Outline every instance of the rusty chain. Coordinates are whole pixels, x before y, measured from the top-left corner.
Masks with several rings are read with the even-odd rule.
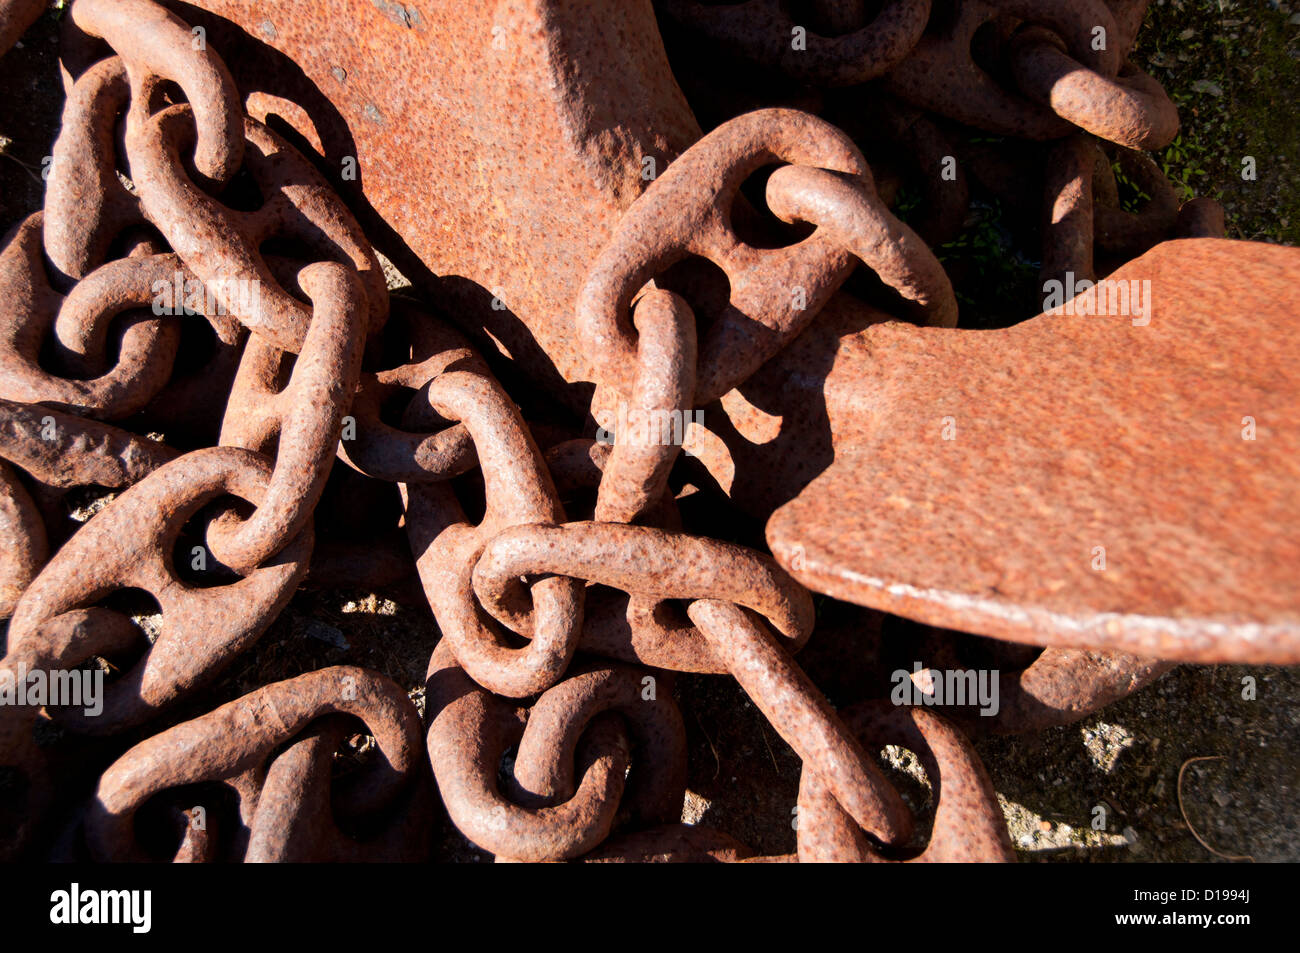
[[[935,192],[925,226],[908,227],[891,207],[896,183],[877,176],[853,137],[799,109],[765,108],[723,122],[671,162],[612,225],[577,294],[572,327],[596,387],[584,411],[614,435],[612,445],[566,431],[546,442],[476,348],[414,303],[390,297],[379,260],[356,218],[317,167],[279,132],[248,115],[232,73],[211,45],[194,45],[188,23],[149,0],[75,0],[70,22],[111,51],[72,76],[43,209],[19,223],[0,254],[0,611],[11,619],[0,674],[73,669],[109,655],[120,663],[97,715],[38,703],[0,709],[0,763],[28,779],[22,819],[0,857],[33,848],[56,757],[33,743],[33,726],[47,718],[75,736],[146,732],[99,775],[72,853],[96,860],[253,861],[419,859],[427,853],[436,791],[461,834],[501,860],[1011,860],[1011,846],[992,785],[963,731],[1019,731],[1072,721],[1150,682],[1174,663],[1105,651],[1050,649],[1005,676],[1006,709],[994,720],[867,701],[837,712],[794,656],[816,635],[813,595],[763,551],[691,531],[678,506],[682,452],[693,436],[618,426],[618,414],[657,421],[730,400],[816,320],[861,264],[891,296],[895,316],[945,329],[958,325],[957,294],[930,244],[960,229],[970,199],[963,160],[959,190]],[[941,23],[928,0],[889,0],[869,23],[864,3],[819,3],[805,56],[789,56],[793,20],[775,0],[721,6],[670,0],[662,6],[678,23],[815,87],[855,86],[878,77],[893,96],[877,118],[895,143],[929,167],[956,151],[938,117],[1053,145],[1045,167],[1043,274],[1089,277],[1172,236],[1223,234],[1222,210],[1204,200],[1184,206],[1145,151],[1173,140],[1178,114],[1157,83],[1126,64],[1146,2],[1057,4],[1036,0],[961,0]],[[212,684],[266,632],[309,573],[312,580],[416,578],[440,633],[424,681],[426,744],[416,706],[397,683],[364,668],[332,667],[264,685],[195,717],[169,724],[181,702],[209,704]],[[680,823],[688,780],[686,728],[674,694],[674,672],[731,677],[801,761],[796,855],[769,859],[719,831]],[[378,528],[387,545],[404,533],[409,551],[318,542],[328,489],[348,478],[398,489],[402,522]],[[913,816],[874,756],[886,744],[918,753],[937,801],[927,847],[917,850]],[[49,518],[64,493],[91,485],[119,494],[74,533]],[[794,241],[756,245],[740,227],[756,213],[741,186],[768,165],[761,203]],[[723,272],[730,288],[721,308],[667,273],[700,258]],[[196,808],[169,794],[196,784],[225,789],[235,807],[196,825]],[[139,589],[157,602],[162,624],[150,639],[109,599]],[[344,784],[330,777],[341,747],[358,733],[375,739],[370,761]],[[0,3],[0,53],[39,12],[38,4]],[[962,665],[960,634],[932,633],[921,646],[935,664]],[[1112,161],[1151,196],[1140,212],[1122,211]],[[184,419],[210,437],[168,445],[146,426]],[[204,335],[212,352],[199,368],[180,366],[186,333]],[[972,54],[977,33],[995,38],[996,78]],[[191,556],[214,574],[201,584],[183,567]],[[569,499],[594,491],[584,520]]]

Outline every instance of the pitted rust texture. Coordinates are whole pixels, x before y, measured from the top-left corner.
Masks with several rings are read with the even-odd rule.
[[[508,702],[480,688],[456,664],[445,639],[433,653],[425,687],[429,714],[428,748],[438,786],[454,824],[476,844],[505,858],[536,861],[566,859],[584,854],[607,838],[623,801],[643,824],[661,824],[679,817],[685,782],[685,736],[668,683],[646,697],[644,678],[651,673],[619,665],[603,665],[571,676],[543,693],[523,720]],[[501,791],[497,781],[502,757],[511,745],[517,745],[513,790]]]
[[[251,119],[243,119],[244,165],[267,200],[255,211],[237,211],[208,196],[189,180],[179,158],[194,136],[193,110],[189,105],[177,105],[144,119],[134,117],[128,122],[127,145],[131,175],[140,192],[143,212],[228,312],[281,349],[298,352],[310,323],[311,311],[276,280],[260,248],[271,238],[292,238],[327,260],[336,260],[354,269],[365,290],[367,332],[377,332],[387,317],[387,295],[382,270],[358,224],[317,170],[280,136]]]
[[[886,321],[843,339],[824,391],[837,445],[835,462],[768,522],[767,537],[775,555],[799,579],[819,591],[936,625],[1031,644],[1111,651],[1184,662],[1300,662],[1300,592],[1290,567],[1300,556],[1293,540],[1257,529],[1296,521],[1299,445],[1288,431],[1278,430],[1266,441],[1243,440],[1243,416],[1279,421],[1300,412],[1289,370],[1300,356],[1291,335],[1262,348],[1253,343],[1258,314],[1271,313],[1300,276],[1300,251],[1266,245],[1199,239],[1165,243],[1111,275],[1111,282],[1150,281],[1150,322],[1129,314],[1044,315],[1006,330],[958,335]],[[1052,390],[1027,386],[1041,375],[1077,382],[1094,380],[1099,366],[1107,368],[1105,384],[1090,388],[1088,401],[1063,403]],[[1081,311],[1111,310],[1107,286],[1086,291],[1074,304]],[[879,382],[863,427],[861,379]],[[930,448],[930,467],[916,468],[917,446]],[[1106,571],[1092,569],[1097,545],[1106,548]],[[944,417],[951,417],[956,439],[942,440]],[[1053,420],[1051,428],[1024,429],[1030,419]],[[1238,519],[1243,502],[1262,522]],[[947,547],[955,532],[965,543],[958,551]]]
[[[597,520],[611,522],[632,522],[665,493],[671,468],[685,438],[685,416],[694,404],[697,351],[695,317],[686,301],[669,291],[651,290],[637,300],[632,318],[638,335],[636,376],[631,393],[629,420],[635,420],[628,431],[618,436],[599,480],[599,494],[594,515]],[[675,440],[671,430],[674,413],[681,431]]]
[[[1108,43],[1106,50],[1094,50],[1091,44],[1093,26],[1100,26],[1110,34],[1115,31],[1114,18],[1101,0],[1066,5],[1036,0],[961,0],[944,20],[937,21],[885,81],[890,92],[907,101],[960,122],[1001,134],[1032,139],[1055,139],[1070,133],[1071,123],[1016,90],[1007,90],[975,62],[972,47],[979,28],[1000,18],[1013,17],[1049,27],[1063,39],[1078,62],[1104,79],[1115,77],[1120,63],[1116,48]]]
[[[869,170],[858,148],[834,127],[814,117],[791,110],[772,109],[740,116],[710,133],[673,163],[630,208],[592,267],[577,303],[576,324],[582,343],[596,367],[596,380],[629,394],[636,361],[636,341],[627,318],[629,305],[643,284],[692,254],[712,261],[726,273],[731,285],[730,301],[699,339],[699,368],[696,375],[696,403],[705,404],[728,392],[802,330],[849,273],[850,251],[817,231],[797,244],[779,249],[757,249],[736,237],[729,217],[742,182],[762,166],[779,160],[858,176],[861,188],[870,190]]]
[[[924,760],[939,808],[924,860],[1009,858],[1005,824],[970,743],[937,714],[870,704],[838,714],[793,656],[816,632],[809,583],[836,594],[1047,649],[996,643],[1003,706],[995,718],[949,709],[970,734],[1061,725],[1144,685],[1182,657],[1300,661],[1293,589],[1266,551],[1275,538],[1217,525],[1236,498],[1289,526],[1296,448],[1284,438],[1250,447],[1247,464],[1211,452],[1244,403],[1271,420],[1294,415],[1286,345],[1259,356],[1241,314],[1293,279],[1294,259],[1222,242],[1166,245],[1117,274],[1155,279],[1150,323],[1048,315],[1006,332],[959,333],[955,283],[925,242],[956,234],[990,166],[967,158],[982,149],[1011,157],[997,189],[1045,220],[1044,274],[1093,278],[1171,236],[1221,233],[1222,209],[1203,199],[1182,207],[1150,159],[1125,149],[1116,160],[1154,199],[1136,215],[1123,210],[1110,158],[1082,128],[1123,145],[1154,147],[1177,131],[1177,117],[1159,87],[1125,67],[1146,2],[1062,6],[1035,0],[891,1],[871,23],[865,2],[826,0],[810,11],[807,58],[784,56],[793,22],[771,2],[693,11],[729,24],[743,51],[826,86],[878,77],[901,98],[925,102],[950,68],[973,82],[932,108],[970,123],[1062,144],[989,143],[874,89],[778,98],[857,117],[852,135],[805,111],[764,108],[725,120],[703,139],[666,63],[648,1],[617,5],[598,18],[567,0],[453,6],[394,17],[361,0],[286,18],[250,0],[207,0],[233,23],[186,6],[211,43],[193,44],[189,23],[148,0],[79,0],[65,21],[66,108],[44,212],[24,221],[0,257],[0,287],[14,304],[0,348],[0,458],[0,513],[20,542],[0,563],[0,603],[17,601],[1,667],[71,668],[105,655],[136,657],[110,684],[101,719],[59,706],[0,711],[0,763],[26,779],[28,819],[0,851],[22,850],[38,828],[54,775],[33,739],[41,718],[85,736],[141,727],[142,740],[104,774],[78,849],[98,859],[160,855],[187,862],[423,859],[435,783],[455,827],[500,860],[794,860],[761,856],[719,831],[680,825],[688,770],[672,670],[732,676],[802,761],[798,859],[906,857],[914,822],[869,746],[902,740]],[[254,644],[308,573],[316,586],[419,583],[443,636],[428,663],[426,748],[411,701],[381,675],[342,667],[278,682],[170,729],[145,724],[169,705],[203,703],[218,672]],[[391,304],[375,254],[348,204],[399,253],[417,286],[489,348],[489,361],[419,307]],[[86,482],[125,490],[65,542],[41,525],[63,489]],[[909,161],[931,180],[957,154],[914,231],[893,216]],[[105,598],[135,587],[160,605],[163,630],[153,643]],[[344,784],[331,774],[359,719],[378,742],[378,761]],[[181,792],[197,783],[226,789],[238,806],[203,829]],[[759,528],[708,509],[720,492],[762,521],[784,566],[738,542]],[[219,306],[137,314],[168,281]],[[361,173],[346,204],[300,148]],[[1068,528],[1110,536],[1107,585],[1083,574],[1090,543]],[[931,632],[927,658],[961,667],[969,635]],[[896,151],[879,182],[858,147],[879,128]],[[201,581],[184,572],[185,549],[195,540],[219,576]],[[1080,407],[1059,396],[1098,368],[1109,375]],[[1125,461],[1179,473],[1150,493]],[[622,414],[679,420],[678,434],[624,425]],[[950,417],[960,435],[952,447],[924,438]],[[1231,269],[1248,292],[1208,276]]]
[[[1224,238],[1224,211],[1220,204],[1209,198],[1192,199],[1179,208],[1178,194],[1158,166],[1142,152],[1119,149],[1115,160],[1121,171],[1145,196],[1141,207],[1134,212],[1121,208],[1118,182],[1109,157],[1089,138],[1078,134],[1058,143],[1049,154],[1046,167],[1042,281],[1094,280],[1135,255],[1141,254],[1170,238]]]
[[[288,383],[281,391],[275,388],[285,355],[269,343],[256,338],[249,340],[234,384],[221,435],[221,444],[265,453],[275,441],[275,469],[263,499],[254,514],[246,519],[218,519],[209,528],[208,545],[215,558],[239,572],[248,573],[281,548],[308,524],[334,460],[343,417],[360,372],[365,333],[364,318],[365,293],[355,273],[333,262],[318,262],[303,268],[298,281],[313,301],[313,317]]]
[[[1061,37],[1044,28],[1030,27],[1018,34],[1012,45],[1013,70],[1020,88],[1027,94],[1073,124],[1104,139],[1135,149],[1157,150],[1169,145],[1176,137],[1179,126],[1178,111],[1159,83],[1141,71],[1125,66],[1113,79],[1083,68],[1068,53]]]
[[[562,2],[516,11],[498,23],[477,7],[427,11],[418,22],[396,24],[358,1],[350,14],[321,23],[297,17],[264,33],[265,13],[252,0],[210,0],[208,7],[245,28],[248,37],[264,37],[276,50],[303,68],[313,88],[306,113],[285,112],[307,139],[321,141],[333,165],[355,145],[361,168],[374,170],[365,186],[367,198],[433,273],[459,276],[442,283],[456,303],[457,319],[488,343],[490,336],[535,377],[573,399],[574,389],[562,385],[601,376],[589,369],[590,355],[575,343],[570,315],[575,294],[618,214],[698,134],[666,67],[647,3],[621,4],[599,28],[575,21],[580,11]],[[1014,25],[1016,16],[1056,28],[1080,62],[1104,76],[1114,76],[1143,12],[1134,4],[1116,4],[1114,19],[1099,2],[1067,13],[1048,3],[962,4],[976,18],[969,32],[996,13]],[[409,181],[410,169],[397,170],[390,155],[420,141],[420,154],[437,155],[446,141],[472,143],[480,162],[459,178],[451,180],[452,165],[429,162],[417,174],[430,199],[418,212],[396,183]],[[433,37],[449,33],[467,38],[466,56],[500,68],[500,87],[484,87],[480,70],[432,70]],[[600,75],[609,88],[642,88],[646,95],[624,102],[616,120],[601,122],[611,109],[584,80],[554,84],[543,79],[558,72],[562,76]],[[250,100],[268,90],[290,95],[296,86],[258,69],[259,56],[234,58]],[[538,141],[561,149],[566,161],[547,161],[546,189],[530,188],[531,158],[520,169],[518,156],[530,156]],[[372,41],[384,44],[396,71],[346,55]],[[495,235],[492,253],[479,252],[474,238],[437,248],[430,234]],[[559,261],[536,236],[565,234],[575,250]],[[1115,37],[1104,52],[1091,51],[1091,25],[1109,26]],[[823,16],[837,31],[851,26],[862,10],[847,13]],[[530,90],[530,108],[498,92],[505,88]],[[323,30],[338,40],[333,52],[324,56],[316,39]],[[528,35],[552,37],[544,49],[510,41]],[[422,93],[393,101],[394,74],[402,88]],[[348,119],[347,137],[324,135],[342,119]],[[479,184],[486,168],[498,172],[489,191]],[[1065,135],[1074,127],[1054,118],[1052,135]],[[593,166],[601,170],[575,189],[570,175],[586,176]],[[413,115],[412,101],[430,99],[426,114]],[[944,33],[942,10],[931,16],[933,32]],[[461,103],[476,121],[468,125],[455,111]],[[387,148],[400,127],[403,147]],[[589,134],[594,127],[613,131],[603,138]],[[622,50],[622,59],[611,56],[612,43]],[[600,141],[600,159],[590,153]]]
[[[1094,170],[1097,163],[1097,155],[1091,142],[1085,136],[1071,136],[1055,145],[1049,154],[1044,187],[1044,217],[1040,281],[1044,287],[1051,281],[1067,282],[1070,275],[1090,281],[1095,280],[1095,250]]]
[[[366,201],[409,249],[411,268],[444,277],[436,283],[451,315],[487,350],[495,339],[532,374],[572,396],[583,391],[564,382],[590,381],[589,355],[573,334],[572,308],[590,263],[608,240],[621,212],[646,188],[647,159],[659,173],[701,134],[667,62],[650,0],[608,5],[595,21],[587,5],[547,0],[503,7],[481,3],[422,6],[418,22],[389,18],[369,0],[346,0],[324,9],[269,15],[263,0],[203,0],[213,17],[200,19],[234,71],[243,92],[273,93],[301,103],[307,113],[300,132],[321,138],[329,167],[339,168],[344,156],[355,156]],[[449,65],[443,43],[446,36],[461,37],[464,60]],[[628,97],[607,95],[612,88],[636,91]],[[412,183],[419,183],[420,201],[412,201]],[[361,53],[382,48],[383,58]]]
[[[0,660],[0,664],[11,676],[21,663],[31,669],[49,669],[72,668],[96,655],[113,653],[134,647],[143,637],[128,617],[108,609],[93,607],[88,609],[71,610],[40,624],[39,636],[11,646],[9,652]],[[35,706],[14,705],[18,709],[25,709],[28,714],[35,714]]]
[[[881,775],[821,693],[795,662],[739,606],[715,600],[698,600],[687,610],[713,649],[779,734],[791,745],[802,760],[805,774],[816,775],[831,793],[835,801],[859,826],[886,843],[905,842],[912,834],[911,820],[898,794]]]
[[[344,833],[332,805],[331,767],[336,751],[350,729],[345,718],[321,720],[271,762],[258,796],[244,859],[248,863],[304,863],[411,862],[424,860],[433,816],[432,782],[418,747],[418,719],[411,710],[402,719],[402,732],[415,731],[416,756],[405,759],[406,789],[390,803],[364,813],[384,819],[380,831],[360,839]],[[378,680],[382,677],[357,668],[355,677]],[[410,739],[403,738],[403,755],[410,748]],[[394,707],[402,707],[393,695]]]
[[[14,561],[9,576],[13,584],[12,599],[0,600],[6,618],[11,612],[20,593],[36,574],[18,570],[18,566],[41,568],[50,552],[62,545],[70,528],[65,517],[70,493],[84,487],[125,488],[179,455],[174,448],[105,423],[67,414],[41,405],[23,404],[0,399],[0,461],[8,461],[30,480],[30,494],[14,473],[7,482],[11,524],[6,536],[8,558]],[[25,521],[30,506],[38,519],[39,529]],[[37,553],[43,554],[36,563],[31,562]]]
[[[270,562],[230,585],[203,588],[179,586],[171,557],[182,527],[209,501],[231,493],[256,505],[265,500],[273,468],[262,456],[230,446],[195,451],[168,463],[122,494],[64,545],[30,585],[14,611],[9,630],[8,655],[18,656],[38,649],[45,625],[67,612],[86,608],[115,590],[133,586],[146,590],[160,603],[164,629],[141,659],[106,688],[103,713],[97,719],[66,711],[62,721],[81,732],[99,734],[139,723],[218,673],[234,656],[256,641],[286,603],[306,570],[312,543],[312,527],[304,527]]]
[[[461,335],[402,299],[393,299],[393,319],[385,328],[386,335],[401,331],[407,338],[407,361],[395,367],[363,374],[349,410],[357,425],[355,434],[339,442],[339,458],[359,472],[376,479],[405,484],[443,481],[473,469],[477,464],[472,438],[462,424],[453,424],[435,432],[411,432],[391,425],[380,417],[383,403],[395,393],[404,390],[424,395],[430,382],[441,373],[458,366],[479,367],[477,355]]]
[[[196,43],[188,24],[171,12],[150,0],[79,0],[70,7],[70,21],[86,35],[101,38],[122,58],[130,83],[134,110],[138,119],[151,104],[161,83],[169,80],[179,84],[192,108],[197,135],[194,151],[194,167],[210,184],[225,184],[240,167],[245,143],[241,135],[242,111],[238,92],[225,63],[207,43]]]
[[[605,468],[612,453],[612,446],[608,443],[582,438],[575,438],[561,441],[547,448],[544,453],[544,460],[559,493],[562,497],[581,489],[598,488]]]
[[[615,591],[590,590],[581,647],[599,654],[681,671],[722,673],[727,670],[691,622],[673,617],[668,600],[715,599],[746,606],[767,619],[783,648],[797,652],[812,632],[813,610],[809,594],[766,555],[731,543],[653,528],[612,523],[574,522],[559,526],[517,526],[496,532],[473,566],[473,588],[485,611],[515,631],[528,632],[527,602],[516,578],[539,573],[584,580]]]
[[[546,448],[544,459],[561,499],[566,501],[566,513],[572,522],[596,517],[603,496],[606,500],[613,499],[612,488],[620,484],[638,487],[631,495],[636,507],[635,516],[627,521],[668,531],[681,531],[682,519],[670,485],[656,497],[650,497],[657,478],[648,464],[658,461],[666,451],[663,447],[650,448],[628,441],[637,452],[646,452],[641,460],[632,460],[625,474],[604,482],[604,472],[613,456],[613,444],[586,438],[565,438]],[[592,628],[593,611],[602,612],[613,609],[612,605],[604,605],[600,600],[607,594],[593,588],[589,593],[602,606],[598,611],[590,606],[584,611],[588,631]],[[596,491],[590,507],[580,506],[583,491]],[[639,660],[634,656],[614,652],[614,656],[629,661]],[[594,400],[593,416],[600,416]],[[624,476],[636,478],[625,482]]]
[[[933,828],[924,851],[909,860],[916,862],[1008,862],[1014,859],[1006,825],[992,785],[973,748],[960,732],[939,716],[925,710],[896,708],[883,701],[856,706],[843,712],[844,719],[865,745],[899,744],[916,753],[924,766],[936,806]],[[821,777],[805,768],[800,782],[798,852],[800,862],[870,862],[885,859],[830,796]]]
[[[905,841],[911,834],[906,811],[896,793],[870,763],[813,684],[761,623],[756,623],[741,605],[763,613],[774,628],[797,646],[810,630],[812,610],[808,595],[754,553],[735,546],[616,523],[575,523],[562,527],[521,527],[503,532],[491,542],[474,569],[474,590],[485,609],[517,632],[526,631],[528,605],[518,580],[542,572],[597,581],[629,593],[629,607],[636,596],[657,600],[690,598],[687,613],[715,658],[732,674],[809,768],[825,777],[836,799],[865,829],[887,842]],[[654,618],[655,608],[645,607],[642,619]],[[671,633],[670,642],[682,643],[684,633]],[[633,630],[639,625],[629,610],[628,623]]]
[[[524,627],[532,641],[516,649],[477,608],[470,583],[475,564],[488,541],[503,530],[524,523],[563,523],[564,512],[536,444],[514,405],[477,356],[436,377],[420,398],[442,418],[464,424],[473,441],[484,484],[486,511],[478,525],[469,524],[451,486],[444,483],[404,485],[407,530],[424,591],[445,639],[455,647],[456,659],[478,683],[507,696],[524,698],[558,682],[576,649],[582,626],[583,591],[577,580],[557,577],[539,580],[532,588],[532,612]]]
[[[61,488],[91,485],[113,488],[121,488],[135,483],[179,455],[178,451],[164,444],[105,423],[65,413],[43,406],[0,399],[0,457],[20,468],[44,485]]]
[[[328,728],[276,753],[285,743],[327,716],[350,715],[362,719],[378,746],[377,762],[336,792],[339,812],[353,815],[382,811],[419,784],[423,773],[418,712],[402,690],[389,679],[360,668],[339,665],[263,687],[194,720],[174,726],[134,746],[105,772],[85,819],[85,837],[94,860],[145,860],[133,827],[137,810],[152,796],[167,789],[204,781],[231,779],[253,771],[260,777],[245,859],[250,862],[274,860],[380,859],[429,820],[412,814],[403,819],[396,836],[381,837],[381,857],[365,857],[365,847],[347,843],[329,815],[329,763],[339,735]],[[295,850],[314,849],[315,853],[284,856],[291,845],[285,841],[304,824],[316,836],[294,839]],[[314,751],[301,748],[304,742],[323,741]]]
[[[992,718],[968,719],[967,727],[973,732],[1013,733],[1032,732],[1075,722],[1141,689],[1175,667],[1176,662],[1143,658],[1124,653],[1065,648],[1048,648],[1028,667],[1003,678],[999,696],[999,712]]]
[[[9,619],[19,598],[44,564],[49,554],[49,546],[45,528],[35,504],[11,467],[0,460],[0,535],[6,543],[0,551],[0,619]]]
[[[964,671],[983,668],[998,675],[997,712],[982,711],[977,700],[968,698],[966,706],[939,704],[932,698],[925,702],[972,735],[1024,733],[1073,723],[1147,685],[1177,666],[1175,662],[1144,658],[1120,652],[1104,652],[1085,649],[1053,648],[1035,650],[1031,647],[973,637],[961,633],[929,628],[915,646],[915,653],[931,670]],[[966,651],[972,640],[983,643],[980,653]]]
[[[616,712],[622,717],[633,757],[621,806],[635,825],[663,824],[680,818],[686,782],[685,730],[672,695],[672,676],[619,665],[604,664],[590,669],[577,667],[565,680],[543,694],[529,710],[527,722],[514,759],[514,793],[522,803],[552,803],[569,798],[576,787],[575,767],[577,750],[587,726],[607,712]],[[666,699],[658,699],[659,690],[665,691]]]
[[[69,92],[59,136],[54,145],[47,186],[44,216],[44,244],[51,263],[66,279],[79,280],[107,260],[113,242],[125,229],[146,223],[138,202],[118,176],[117,139],[118,115],[129,105],[131,90],[125,65],[119,56],[99,61],[79,77]]]
[[[154,302],[153,280],[171,281],[180,264],[173,254],[121,259],[98,267],[63,298],[49,284],[42,251],[41,213],[35,213],[19,226],[0,255],[0,296],[8,303],[0,317],[0,396],[13,401],[43,404],[103,419],[124,418],[144,406],[162,387],[170,373],[179,341],[179,331],[174,320],[137,312]],[[60,336],[61,354],[84,378],[58,377],[41,366],[38,354],[50,335]],[[120,313],[131,312],[116,361],[107,367],[104,343],[109,321]]]
[[[813,224],[831,240],[849,250],[917,310],[921,323],[950,328],[957,326],[957,302],[947,275],[926,244],[912,229],[896,219],[870,190],[825,170],[788,165],[775,171],[767,182],[767,204],[778,217],[789,222],[801,221]]]

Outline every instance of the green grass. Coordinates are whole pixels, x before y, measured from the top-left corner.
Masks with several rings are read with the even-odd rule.
[[[1294,186],[1300,166],[1300,133],[1297,126],[1297,104],[1300,100],[1300,3],[1271,3],[1266,0],[1168,0],[1151,5],[1132,60],[1161,82],[1180,112],[1182,128],[1175,142],[1154,158],[1185,198],[1208,196],[1225,203],[1230,237],[1300,244],[1300,190]],[[1244,157],[1255,157],[1258,177],[1252,182],[1241,178]]]
[[[1003,213],[999,201],[973,203],[965,230],[954,239],[935,250],[937,258],[944,264],[960,259],[979,276],[977,281],[963,283],[956,291],[962,315],[961,326],[969,328],[1005,326],[1009,320],[1037,313],[1037,280],[1038,264],[1019,253],[1010,234],[1003,224]]]

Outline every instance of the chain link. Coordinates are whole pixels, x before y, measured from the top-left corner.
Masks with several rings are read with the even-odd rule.
[[[925,225],[915,231],[892,213],[894,183],[878,180],[853,138],[827,121],[796,109],[762,108],[722,123],[671,162],[613,224],[573,303],[573,328],[595,385],[586,420],[606,423],[614,441],[572,438],[578,426],[528,423],[543,401],[528,399],[528,420],[492,367],[462,336],[412,303],[390,298],[380,261],[352,212],[313,163],[278,132],[248,116],[230,69],[181,17],[148,0],[76,0],[68,16],[81,37],[43,208],[20,223],[0,255],[0,460],[0,617],[12,614],[0,678],[133,657],[107,686],[101,715],[43,703],[0,707],[0,765],[25,777],[24,818],[0,849],[8,857],[38,837],[55,774],[33,731],[44,718],[81,737],[140,730],[139,741],[102,772],[75,850],[94,860],[281,861],[420,859],[428,849],[435,789],[458,831],[502,860],[882,860],[1011,860],[1003,813],[976,753],[959,729],[1028,730],[1076,718],[1151,681],[1172,664],[1115,653],[1050,649],[1005,678],[1006,713],[993,723],[868,702],[836,711],[795,657],[817,624],[812,594],[763,551],[692,531],[710,521],[685,515],[695,472],[681,454],[698,408],[735,405],[756,373],[806,330],[861,263],[918,323],[955,328],[959,306],[948,273],[926,242],[959,230],[971,200],[966,174],[932,195]],[[959,150],[927,111],[1003,135],[1058,140],[1047,163],[1043,275],[1095,275],[1098,256],[1134,254],[1171,235],[1222,233],[1222,210],[1210,203],[1184,205],[1144,150],[1170,141],[1178,114],[1157,83],[1126,64],[1146,2],[1057,4],[1039,0],[888,0],[871,20],[862,1],[817,3],[805,55],[789,56],[796,23],[775,0],[719,6],[670,0],[669,16],[757,62],[821,87],[881,80],[894,97],[878,113],[885,135],[930,166]],[[415,705],[394,681],[365,669],[335,666],[266,685],[166,729],[158,716],[184,701],[203,705],[217,676],[261,638],[309,573],[318,581],[417,580],[442,638],[431,649],[425,684],[427,744]],[[688,782],[687,733],[674,693],[674,672],[731,677],[801,761],[796,857],[764,857],[722,832],[680,824]],[[938,800],[928,847],[914,851],[915,819],[873,756],[883,744],[904,744],[919,756]],[[399,495],[404,551],[394,518],[359,548],[329,539],[328,491]],[[68,538],[51,528],[50,500],[89,484],[120,493]],[[803,237],[772,248],[752,242],[745,184],[766,168],[766,211]],[[1138,214],[1122,211],[1110,160],[1084,131],[1122,145],[1115,161],[1152,198]],[[152,641],[109,598],[125,590],[144,590],[160,608],[161,627]],[[721,306],[672,271],[694,257],[717,265],[729,285]],[[360,722],[376,744],[369,764],[342,782],[331,769]],[[193,785],[223,787],[235,805],[201,826],[181,793]],[[0,3],[0,53],[12,43],[37,5]],[[971,44],[985,26],[1014,91],[977,65]],[[957,642],[932,634],[931,654],[957,653]],[[213,577],[183,571],[187,547]],[[157,420],[170,443],[142,435]]]

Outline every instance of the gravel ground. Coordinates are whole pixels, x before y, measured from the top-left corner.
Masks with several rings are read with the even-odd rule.
[[[1018,854],[1023,860],[1154,861],[1299,860],[1296,789],[1300,782],[1300,669],[1218,666],[1178,668],[1146,690],[1076,725],[1025,736],[980,740],[977,745],[999,793]],[[1135,58],[1167,87],[1183,114],[1181,139],[1157,157],[1190,194],[1218,196],[1226,203],[1231,236],[1292,244],[1300,240],[1300,191],[1294,187],[1300,152],[1293,105],[1300,100],[1300,4],[1158,1],[1149,14]],[[685,819],[717,826],[768,854],[791,851],[799,762],[732,682],[721,678],[679,677],[677,690],[689,733],[691,772]],[[423,671],[437,632],[428,610],[408,593],[397,599],[366,592],[301,592],[252,653],[214,689],[217,702],[274,679],[345,661],[377,668],[406,685],[421,704]],[[56,26],[52,13],[5,59],[5,96],[0,97],[0,227],[6,229],[41,203],[40,168],[56,132],[62,97],[55,57]],[[897,750],[881,753],[910,799],[925,816],[928,790]],[[438,853],[446,860],[488,860],[447,826]],[[1257,178],[1242,179],[1242,159],[1256,158]],[[847,662],[839,658],[823,672],[833,681]],[[806,664],[818,675],[816,635]],[[1255,699],[1243,698],[1243,679],[1254,679]],[[1101,807],[1105,829],[1092,829]]]

